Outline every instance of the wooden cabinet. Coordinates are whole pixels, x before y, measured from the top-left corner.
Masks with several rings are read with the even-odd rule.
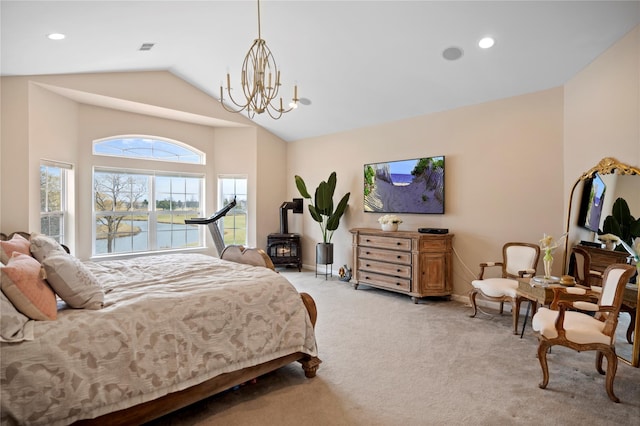
[[[630,255],[626,252],[609,250],[583,245],[579,245],[589,253],[590,257],[590,270],[596,272],[596,274],[590,274],[590,285],[602,286],[602,275],[608,266],[615,263],[628,263],[627,259]]]
[[[449,296],[452,292],[452,244],[453,234],[425,234],[407,231],[385,232],[380,230],[365,228],[356,228],[351,230],[353,241],[353,281],[355,289],[362,284],[410,295],[416,303],[418,298],[430,296]]]

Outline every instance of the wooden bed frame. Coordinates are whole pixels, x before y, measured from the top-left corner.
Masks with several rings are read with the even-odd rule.
[[[231,388],[273,371],[294,362],[300,362],[307,378],[314,378],[321,362],[320,358],[310,356],[299,351],[258,365],[223,374],[199,384],[186,389],[168,394],[154,400],[139,404],[135,406],[103,415],[93,419],[85,419],[74,423],[74,425],[102,425],[107,424],[111,426],[122,425],[141,424],[150,421]],[[220,255],[221,259],[257,266],[261,266],[276,270],[269,256],[262,250],[257,248],[248,248],[238,245],[232,245],[225,248]],[[314,327],[317,319],[317,311],[315,302],[309,294],[302,292],[300,295]],[[13,234],[0,234],[0,240],[10,239]],[[25,237],[28,233],[18,232]]]

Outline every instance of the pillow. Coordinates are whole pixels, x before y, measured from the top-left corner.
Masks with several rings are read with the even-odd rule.
[[[45,271],[46,279],[55,292],[63,300],[72,308],[99,309],[103,308],[104,297],[104,293],[100,285],[95,277],[81,261],[65,252],[52,254],[42,261],[42,265]]]
[[[4,241],[0,241],[0,262],[6,265],[12,257],[13,252],[17,252],[25,254],[30,256],[30,242],[26,239],[16,232],[10,240]]]
[[[57,313],[57,306],[55,294],[49,285],[41,278],[40,273],[41,266],[39,262],[29,255],[21,253],[14,253],[8,263],[0,270],[1,276],[1,289],[17,310],[31,319],[40,320],[52,320],[56,319]]]
[[[34,322],[18,311],[4,293],[0,291],[0,342],[6,342],[15,343],[26,340],[33,340],[33,326]]]
[[[35,258],[41,263],[49,256],[54,254],[61,253],[66,253],[63,247],[54,239],[48,236],[41,234],[36,233],[32,233],[30,240],[30,249],[31,255]]]

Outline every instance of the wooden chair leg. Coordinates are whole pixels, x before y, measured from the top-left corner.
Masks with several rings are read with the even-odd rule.
[[[471,315],[469,316],[472,317],[472,318],[476,316],[477,312],[476,298],[478,291],[477,289],[472,289],[469,294],[469,298],[472,309],[473,310]]]
[[[538,349],[537,353],[540,364],[542,369],[543,377],[542,382],[540,382],[539,386],[541,389],[545,389],[547,385],[549,380],[549,376],[547,360],[546,356],[547,350],[550,346],[546,341],[542,340],[541,339]]]
[[[502,300],[500,303],[500,308],[499,312],[501,316],[503,313],[504,303]]]
[[[614,351],[607,351],[604,353],[607,359],[606,385],[606,390],[609,397],[613,402],[619,403],[620,401],[614,393],[613,389],[613,385],[617,368],[617,357]]]
[[[636,311],[634,310],[629,310],[628,312],[630,315],[630,322],[626,332],[626,338],[629,344],[633,344],[633,340],[632,336],[635,330]]]
[[[596,363],[595,361],[596,370],[597,370],[599,374],[604,375],[606,374],[602,367],[603,355],[604,355],[602,351],[596,351]]]
[[[521,304],[521,298],[517,297],[512,302],[512,307],[513,329],[513,333],[517,335],[518,333],[518,328],[519,316]]]

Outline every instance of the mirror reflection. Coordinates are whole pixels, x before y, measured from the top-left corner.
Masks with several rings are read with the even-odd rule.
[[[610,263],[637,263],[633,255],[638,254],[639,248],[633,244],[640,244],[640,233],[630,218],[640,220],[640,169],[622,164],[611,158],[606,158],[593,168],[583,173],[571,190],[567,220],[567,244],[565,248],[564,267],[566,273],[572,274],[576,267],[575,256],[570,256],[576,246],[588,253],[589,263],[586,281],[592,286],[598,286],[601,282],[602,273]],[[616,332],[616,351],[619,357],[637,367],[640,365],[640,342],[634,342],[635,332],[639,322],[635,315],[639,299],[636,275],[627,286]],[[619,215],[620,210],[624,211],[628,208],[629,215]],[[621,238],[626,244],[619,243]],[[615,237],[606,236],[612,233]]]

